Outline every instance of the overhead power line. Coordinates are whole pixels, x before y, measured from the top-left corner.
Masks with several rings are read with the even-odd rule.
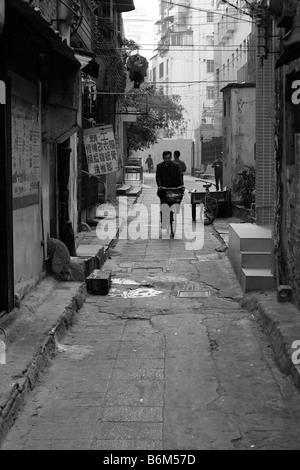
[[[224,4],[225,3],[229,5],[233,8],[237,10],[239,12],[248,16],[252,16],[249,13],[245,12],[240,8],[236,5],[233,4],[226,0],[222,0]]]
[[[220,12],[215,10],[199,8],[200,7],[193,7],[189,5],[183,5],[182,3],[178,3],[171,1],[169,2],[167,1],[163,2],[169,5],[170,6],[174,6],[172,5],[183,7],[187,9],[192,10],[200,11],[208,13],[212,13],[220,15],[224,17],[225,16],[231,18],[237,18],[234,16],[230,15],[223,12]],[[249,22],[251,23],[252,21],[245,19],[243,21]],[[246,15],[248,14],[242,10],[242,13]]]
[[[168,81],[167,84],[177,84],[177,88],[182,87],[180,86],[185,87],[191,85],[203,83],[213,83],[217,80],[212,80],[216,77],[220,76],[220,73],[224,71],[227,67],[233,63],[241,57],[243,53],[243,51],[241,51],[238,55],[227,64],[223,64],[223,66],[217,71],[216,72],[205,79],[197,81],[191,81],[187,82],[183,81],[175,82]],[[147,82],[150,84],[158,84],[162,86],[163,85],[167,83],[164,82]],[[229,83],[229,80],[220,80],[219,78],[218,82],[221,83]],[[178,85],[182,83],[184,83],[184,85]],[[235,83],[236,80],[231,81]]]

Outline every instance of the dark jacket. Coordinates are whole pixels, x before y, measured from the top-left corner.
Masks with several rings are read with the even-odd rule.
[[[153,159],[151,157],[147,157],[147,158],[145,163],[149,166],[153,167]]]
[[[215,175],[219,176],[222,175],[223,171],[223,162],[218,160],[217,158],[213,163],[212,166],[213,169],[214,167]]]
[[[185,162],[179,159],[178,160],[174,160],[174,162],[180,165],[182,173],[186,172],[187,167],[186,166]]]
[[[177,187],[183,185],[183,176],[179,165],[172,160],[169,166],[165,166],[165,161],[157,165],[156,174],[156,180],[157,186],[172,187]]]

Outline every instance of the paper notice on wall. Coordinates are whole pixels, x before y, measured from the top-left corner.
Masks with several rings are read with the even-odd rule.
[[[27,196],[34,194],[38,194],[39,183],[40,179],[40,136],[39,123],[25,118],[17,118],[13,117],[12,122],[12,171],[13,193],[14,198]]]
[[[84,129],[83,132],[84,143],[87,161],[90,174],[101,175],[113,172],[118,170],[118,157],[113,128],[110,124],[106,126],[99,126],[88,129]]]

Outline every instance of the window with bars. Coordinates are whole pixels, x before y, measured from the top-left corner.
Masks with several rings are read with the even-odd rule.
[[[162,62],[159,66],[159,78],[162,78],[164,75],[164,63]]]
[[[154,67],[152,71],[152,81],[155,82],[156,82],[157,76],[156,71],[156,67]]]
[[[214,71],[214,60],[206,60],[206,63],[207,73],[213,73]]]
[[[171,36],[171,45],[182,45],[183,41],[183,35],[181,34],[175,34]]]
[[[207,12],[207,23],[213,23],[214,21],[214,12]]]
[[[208,100],[213,100],[214,98],[214,87],[212,86],[207,86],[206,89],[206,95]]]

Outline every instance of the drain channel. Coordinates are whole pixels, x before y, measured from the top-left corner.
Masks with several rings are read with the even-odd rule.
[[[178,291],[177,296],[177,297],[188,298],[206,298],[210,296],[210,292],[208,291],[195,291],[188,290],[184,291]]]

